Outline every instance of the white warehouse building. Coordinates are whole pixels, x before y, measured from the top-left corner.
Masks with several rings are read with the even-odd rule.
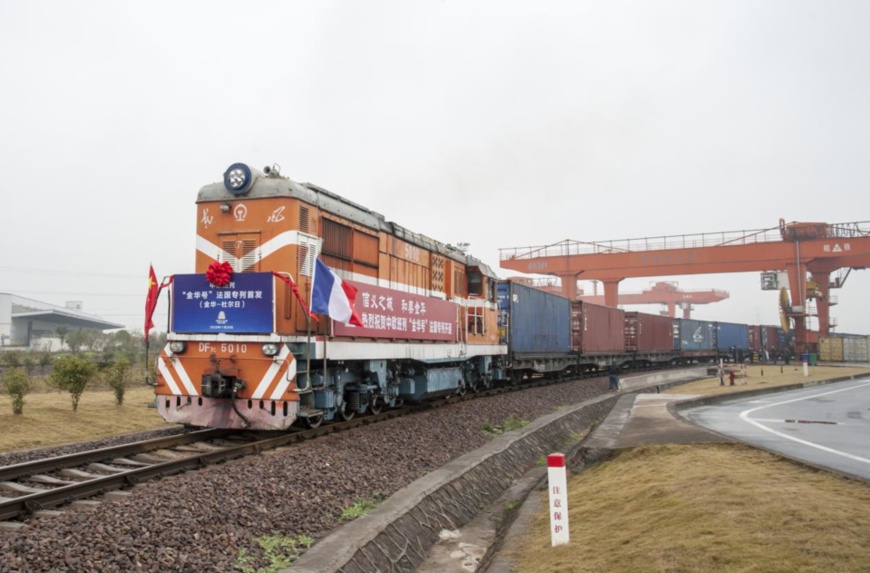
[[[65,308],[8,293],[0,293],[0,347],[31,348],[36,341],[56,339],[58,326],[66,326],[70,331],[85,329],[103,331],[124,328],[124,325],[110,322],[98,316],[81,312],[81,303],[68,302]]]

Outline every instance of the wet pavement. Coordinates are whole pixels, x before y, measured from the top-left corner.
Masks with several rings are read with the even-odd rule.
[[[773,394],[730,400],[682,411],[681,415],[694,423],[723,435],[750,445],[783,455],[811,466],[870,481],[870,377]]]

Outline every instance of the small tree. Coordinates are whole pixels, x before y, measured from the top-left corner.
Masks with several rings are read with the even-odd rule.
[[[20,367],[22,362],[22,358],[20,352],[16,351],[9,351],[2,353],[3,362],[10,368],[15,368]]]
[[[45,370],[50,366],[51,362],[51,354],[48,352],[44,352],[40,354],[39,361],[39,365],[41,370],[41,374],[45,374]]]
[[[92,341],[92,337],[88,331],[83,329],[71,331],[66,338],[68,346],[73,354],[78,354],[82,352],[84,348],[89,346]]]
[[[62,352],[66,337],[69,333],[69,327],[65,325],[60,325],[54,330],[60,340],[60,349]]]
[[[12,407],[14,415],[19,415],[23,413],[23,408],[25,403],[24,396],[32,390],[30,379],[26,372],[20,368],[12,368],[6,372],[3,378],[4,384],[4,390],[12,399]]]
[[[132,367],[130,361],[125,358],[121,358],[108,366],[103,372],[102,376],[104,380],[113,390],[117,406],[122,405],[126,388],[128,384]]]
[[[64,356],[56,359],[50,376],[51,382],[57,387],[70,393],[72,401],[73,411],[77,411],[79,400],[87,384],[94,375],[96,371],[95,365],[86,359],[75,356]]]
[[[23,358],[23,365],[27,374],[29,375],[33,373],[33,370],[36,365],[35,359],[28,355]]]

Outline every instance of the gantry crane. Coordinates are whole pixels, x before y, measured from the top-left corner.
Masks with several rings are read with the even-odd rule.
[[[784,271],[788,272],[791,303],[786,312],[794,321],[795,341],[799,351],[807,349],[812,341],[806,328],[807,298],[816,298],[820,336],[827,336],[829,327],[829,289],[842,287],[849,270],[870,267],[870,222],[832,224],[798,222],[786,223],[781,219],[778,226],[760,230],[708,233],[598,242],[564,241],[547,246],[500,249],[500,267],[524,273],[560,276],[564,295],[573,300],[577,294],[577,280],[601,280],[604,285],[605,305],[615,307],[618,302],[618,285],[624,278],[760,271]],[[807,273],[818,288],[810,293],[807,288]],[[831,275],[844,269],[846,273],[831,282]]]
[[[693,305],[715,303],[729,298],[729,292],[717,289],[701,290],[680,290],[675,282],[656,282],[649,288],[637,293],[618,293],[618,305],[649,304],[662,304],[667,306],[667,315],[673,318],[676,314],[676,307],[682,308],[684,318],[690,318]],[[579,295],[579,299],[596,304],[605,304],[605,295]]]
[[[678,306],[683,312],[683,318],[690,318],[693,305],[719,302],[730,297],[727,291],[715,289],[703,290],[680,290],[676,282],[667,282],[661,281],[638,293],[618,293],[618,305],[658,304],[667,305],[667,316],[674,317]],[[562,295],[563,289],[555,277],[538,278],[520,277],[510,277],[512,281],[520,282],[528,286]],[[604,296],[596,294],[586,295],[579,287],[576,296],[581,300],[600,305],[605,305]]]

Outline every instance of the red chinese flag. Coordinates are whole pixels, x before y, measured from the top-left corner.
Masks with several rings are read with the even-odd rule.
[[[144,336],[147,340],[150,329],[154,327],[152,319],[153,314],[156,307],[159,292],[159,288],[155,273],[152,265],[149,269],[148,291],[145,306]]]

